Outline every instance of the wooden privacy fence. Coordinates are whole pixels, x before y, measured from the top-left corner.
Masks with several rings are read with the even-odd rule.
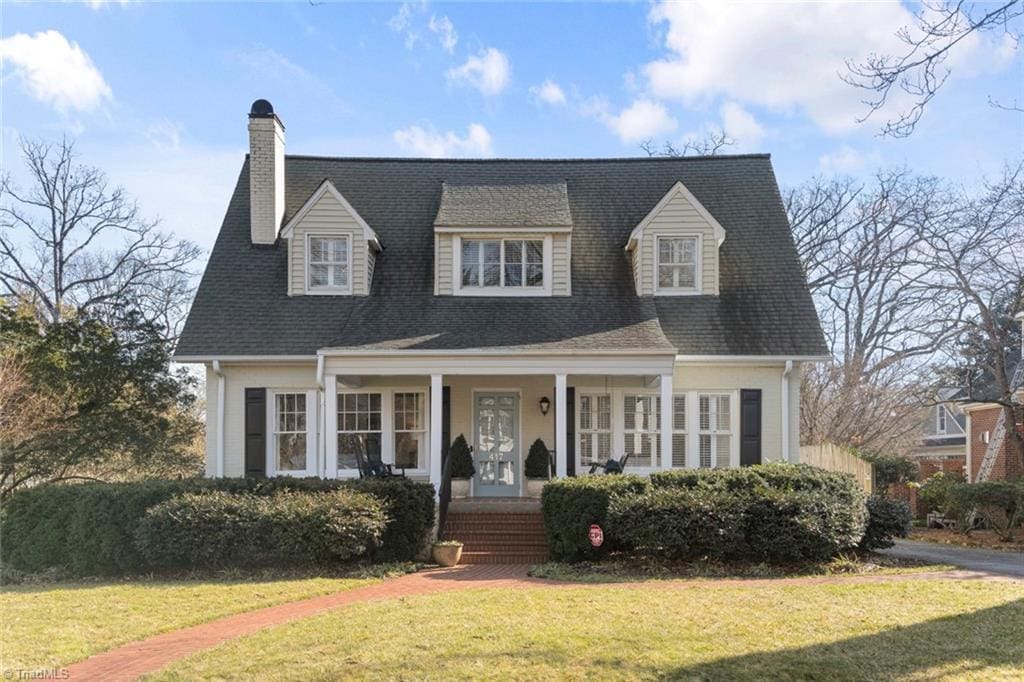
[[[800,462],[827,470],[852,474],[856,480],[870,495],[873,491],[873,466],[868,462],[855,455],[843,447],[830,443],[825,443],[817,445],[806,445],[800,447]]]

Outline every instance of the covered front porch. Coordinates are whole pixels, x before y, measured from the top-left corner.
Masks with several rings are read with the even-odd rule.
[[[360,457],[376,458],[411,477],[429,481],[440,489],[444,458],[452,441],[462,434],[471,448],[475,472],[470,484],[471,498],[517,498],[527,494],[523,467],[531,444],[540,438],[553,454],[554,476],[562,477],[589,469],[590,463],[630,453],[629,470],[639,472],[687,464],[674,450],[685,447],[677,427],[685,415],[672,416],[679,410],[659,408],[676,403],[674,356],[666,353],[578,354],[522,353],[518,354],[354,353],[333,354],[325,350],[318,363],[323,385],[323,477],[358,477]]]

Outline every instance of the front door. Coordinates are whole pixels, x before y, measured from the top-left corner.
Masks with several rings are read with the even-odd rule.
[[[474,494],[478,496],[519,496],[519,426],[518,395],[511,393],[476,393],[474,403],[474,420],[475,426],[474,463],[476,468]]]

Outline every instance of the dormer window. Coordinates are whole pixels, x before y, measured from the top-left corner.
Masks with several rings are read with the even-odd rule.
[[[946,434],[948,426],[947,421],[947,409],[942,405],[937,405],[936,433],[942,435]]]
[[[484,288],[489,287],[544,287],[544,240],[528,240],[510,239],[502,240],[462,239],[461,280],[462,287]]]
[[[348,293],[351,289],[351,250],[348,236],[321,236],[309,235],[307,239],[307,260],[308,268],[307,287],[308,293]]]
[[[700,240],[698,236],[679,237],[657,237],[657,288],[659,293],[698,293]]]

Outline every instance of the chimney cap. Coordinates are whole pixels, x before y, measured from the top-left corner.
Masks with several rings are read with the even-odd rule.
[[[275,117],[273,106],[267,99],[257,99],[252,104],[249,116],[252,117],[262,118]]]

